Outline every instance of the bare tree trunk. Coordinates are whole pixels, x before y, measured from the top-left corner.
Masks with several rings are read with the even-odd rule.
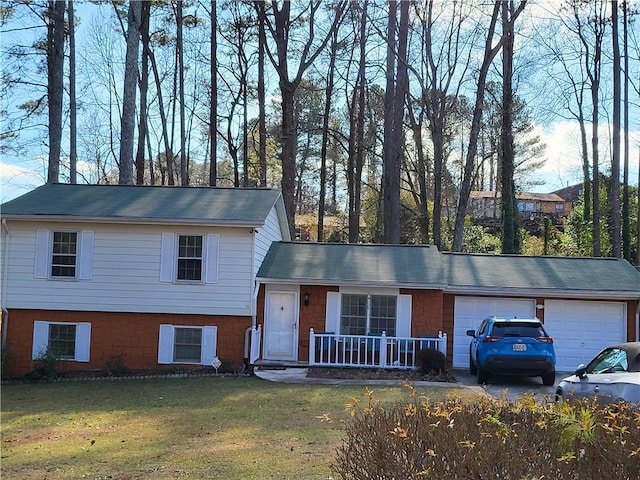
[[[64,20],[65,8],[65,2],[50,1],[48,5],[51,16],[48,25],[48,35],[47,56],[48,78],[47,88],[48,98],[49,138],[49,153],[47,183],[57,183],[59,179],[59,172],[62,136],[62,103],[64,91],[63,81],[64,69],[64,34],[65,24]]]
[[[68,0],[68,7],[69,43],[69,111],[70,115],[69,119],[70,131],[69,165],[70,169],[69,180],[71,184],[77,184],[77,122],[76,78],[75,29],[74,7],[73,0]]]
[[[218,96],[217,91],[218,87],[217,76],[217,4],[215,0],[211,0],[211,4],[210,21],[211,22],[210,51],[211,63],[210,67],[211,87],[211,93],[209,117],[210,164],[209,177],[209,186],[213,187],[217,185],[217,116]]]
[[[136,94],[138,75],[138,51],[140,34],[139,29],[141,17],[142,2],[131,1],[129,6],[128,19],[127,44],[125,66],[123,104],[121,124],[121,134],[119,160],[119,183],[123,185],[130,185],[134,184],[133,175],[133,145],[135,129],[135,122]]]
[[[628,86],[629,84],[628,39],[628,1],[626,0],[623,3],[623,45],[624,67],[623,99],[624,107],[624,157],[623,180],[622,231],[622,243],[623,257],[631,263],[631,244],[630,209],[629,174],[629,98]],[[640,225],[640,217],[637,220]]]
[[[502,46],[503,39],[492,47],[493,38],[500,8],[501,0],[495,0],[493,10],[485,44],[483,62],[479,73],[472,121],[462,181],[458,202],[454,231],[453,245],[452,250],[459,253],[462,249],[462,244],[465,219],[475,166],[475,159],[477,152],[477,145],[480,131],[487,77],[490,65]],[[523,0],[514,15],[514,20],[525,5]]]
[[[145,148],[147,133],[147,98],[149,78],[149,43],[150,39],[149,32],[150,1],[142,1],[140,29],[142,44],[142,56],[141,67],[139,112],[138,135],[136,157],[135,161],[136,167],[136,184],[141,185],[145,183]],[[152,163],[152,157],[150,157],[150,163]]]
[[[513,112],[512,67],[514,43],[514,27],[515,21],[512,17],[514,12],[513,0],[503,0],[501,5],[504,44],[503,45],[503,76],[502,103],[501,140],[501,175],[502,253],[509,254],[519,253],[517,230],[517,210],[514,187],[514,159],[515,153],[513,135]]]
[[[331,100],[333,95],[334,83],[334,75],[336,58],[338,43],[338,29],[333,31],[330,50],[329,68],[327,76],[327,85],[325,91],[325,107],[323,115],[322,140],[320,159],[321,160],[320,175],[320,189],[318,205],[318,218],[317,241],[322,243],[324,236],[324,230],[323,225],[324,221],[325,207],[327,167],[327,157],[329,137],[329,127],[331,112]]]
[[[350,243],[357,243],[360,238],[361,185],[365,149],[364,140],[366,77],[366,45],[367,1],[360,3],[359,53],[358,74],[352,97],[350,112],[350,125],[347,174],[348,190],[348,237]],[[334,180],[334,194],[335,192],[335,178]]]
[[[178,63],[179,97],[180,133],[180,173],[181,185],[188,186],[189,184],[188,161],[186,153],[186,129],[185,106],[184,77],[184,58],[183,35],[183,19],[182,0],[176,0],[176,24],[177,28],[176,45],[176,51]]]
[[[621,99],[620,54],[618,32],[618,0],[611,0],[611,13],[613,58],[613,111],[611,176],[609,190],[609,214],[610,220],[609,227],[612,246],[612,255],[618,258],[622,256],[621,239],[620,194],[620,160],[621,148],[620,127],[621,113],[620,115]]]
[[[402,161],[403,147],[402,141],[404,104],[407,85],[407,46],[409,2],[400,2],[400,18],[397,54],[395,47],[398,2],[393,0],[388,3],[389,10],[387,28],[387,61],[385,103],[385,119],[383,157],[384,174],[383,178],[384,220],[384,243],[391,244],[396,244],[400,242],[400,173]]]

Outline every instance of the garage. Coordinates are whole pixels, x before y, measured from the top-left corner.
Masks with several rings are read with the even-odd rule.
[[[626,341],[626,303],[622,302],[577,301],[571,300],[545,300],[544,317],[545,327],[549,335],[553,337],[557,360],[555,368],[559,371],[574,371],[579,364],[585,363],[606,346]]]
[[[484,297],[464,297],[459,296],[455,297],[454,316],[453,363],[454,368],[467,368],[469,363],[469,345],[471,338],[466,335],[466,330],[477,329],[483,319],[492,315],[499,317],[512,317],[531,318],[535,316],[535,300],[530,299]]]

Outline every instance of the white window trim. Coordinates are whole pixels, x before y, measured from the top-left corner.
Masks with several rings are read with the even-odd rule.
[[[158,364],[185,364],[212,365],[217,353],[217,326],[187,325],[178,325],[162,324],[159,328],[158,353]],[[201,358],[199,362],[174,362],[173,357],[175,338],[175,332],[176,328],[198,328],[202,330]]]
[[[410,337],[411,333],[412,299],[411,295],[400,294],[399,289],[387,288],[372,288],[344,287],[338,292],[327,292],[326,307],[325,330],[340,333],[342,306],[342,294],[352,295],[383,296],[396,296],[396,337]],[[368,298],[367,307],[367,322],[370,322],[370,301]]]
[[[93,231],[89,230],[57,229],[37,229],[36,236],[34,274],[34,278],[61,281],[92,280],[94,248],[94,240],[95,236]],[[56,276],[52,276],[51,272],[53,252],[53,232],[75,232],[77,235],[77,240],[75,260],[75,277]]]
[[[161,238],[160,278],[160,282],[165,283],[194,284],[193,285],[218,283],[219,250],[220,235],[216,234],[188,233],[182,232],[171,233],[163,232]],[[201,280],[177,280],[177,274],[178,252],[178,237],[183,235],[190,236],[203,236],[202,265],[202,273]]]
[[[32,360],[40,359],[47,350],[49,341],[49,327],[51,324],[66,325],[76,325],[75,349],[74,358],[70,359],[59,359],[63,361],[89,362],[90,356],[91,324],[87,323],[38,321],[34,321],[32,352]]]

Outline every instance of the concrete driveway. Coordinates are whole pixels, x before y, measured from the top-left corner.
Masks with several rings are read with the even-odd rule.
[[[524,377],[491,375],[487,384],[482,386],[485,392],[492,397],[498,399],[517,400],[522,394],[532,394],[538,401],[545,402],[554,402],[555,386],[564,378],[572,374],[567,372],[557,372],[554,386],[544,386],[540,377]],[[460,384],[478,387],[476,376],[471,376],[468,369],[452,369],[451,372]]]

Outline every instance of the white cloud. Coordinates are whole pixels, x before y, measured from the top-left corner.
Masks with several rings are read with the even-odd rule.
[[[544,166],[532,174],[546,181],[543,191],[551,191],[581,182],[583,178],[582,170],[580,130],[577,122],[564,120],[555,122],[546,128],[538,127],[536,133],[540,135],[541,139],[547,146],[545,158],[546,162]],[[609,136],[609,125],[605,124],[599,127],[599,137],[600,171],[605,173],[609,171],[611,162]],[[630,183],[636,184],[638,177],[638,165],[637,158],[640,141],[640,131],[632,131],[630,135]],[[591,123],[586,125],[588,153],[590,166],[592,161],[591,134]]]
[[[3,203],[26,193],[43,184],[45,181],[43,174],[35,169],[28,168],[21,166],[4,162],[0,162],[0,201]]]

